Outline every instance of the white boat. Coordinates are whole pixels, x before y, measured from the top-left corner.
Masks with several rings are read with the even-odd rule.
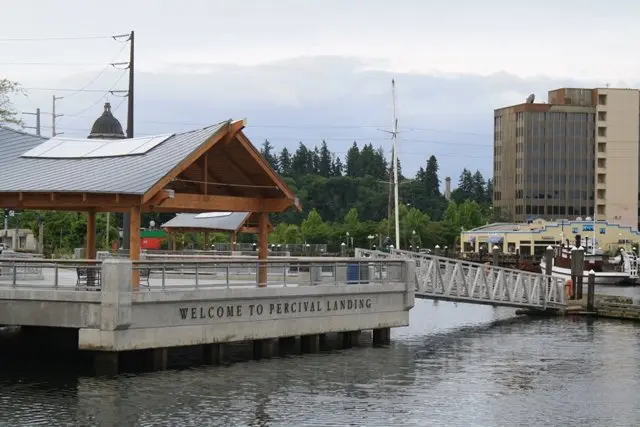
[[[607,257],[602,250],[598,249],[587,248],[584,255],[583,275],[586,284],[586,278],[592,269],[595,273],[595,281],[596,285],[613,285],[633,283],[638,281],[638,258],[635,253],[630,253],[621,248],[620,255],[610,258]],[[557,248],[553,259],[552,276],[567,279],[571,279],[571,249],[566,247]],[[544,257],[540,263],[540,268],[544,274],[546,271],[546,263]]]

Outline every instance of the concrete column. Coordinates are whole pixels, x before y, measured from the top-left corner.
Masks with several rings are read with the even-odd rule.
[[[406,284],[406,290],[404,298],[405,308],[408,310],[414,307],[415,303],[415,293],[417,285],[418,285],[416,273],[416,259],[409,259],[404,261],[404,272],[403,277]]]
[[[94,362],[95,374],[98,376],[116,376],[119,372],[119,353],[117,352],[97,351],[94,355]]]
[[[203,364],[217,365],[221,364],[224,360],[225,354],[225,344],[217,343],[212,344],[203,344]]]
[[[209,233],[205,231],[204,234],[203,238],[204,244],[203,242],[204,249],[205,251],[209,250]]]
[[[278,339],[278,354],[283,355],[290,353],[297,353],[297,342],[295,337],[283,337]]]
[[[161,371],[167,369],[168,361],[168,348],[154,348],[152,349],[148,349],[146,355],[146,362],[148,367],[153,371]]]
[[[114,258],[112,259],[105,259],[102,264],[101,312],[100,321],[100,327],[101,331],[113,331],[128,328],[131,321],[131,306],[132,302],[131,291],[131,274],[132,264],[130,260]]]
[[[342,343],[342,348],[351,348],[359,345],[360,331],[349,331],[345,332],[341,332],[340,335]]]
[[[390,344],[390,336],[391,328],[381,328],[373,330],[373,346],[385,346]]]
[[[273,356],[274,340],[272,339],[262,339],[258,340],[253,340],[253,355],[255,360],[259,360],[265,358],[270,358]]]
[[[318,353],[320,350],[320,342],[319,335],[315,334],[307,335],[301,336],[301,353]]]

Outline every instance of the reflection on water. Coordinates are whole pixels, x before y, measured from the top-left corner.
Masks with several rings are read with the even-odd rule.
[[[580,318],[514,319],[513,310],[421,300],[411,312],[411,327],[393,330],[390,348],[363,347],[317,355],[297,356],[218,367],[203,367],[138,375],[126,375],[113,379],[99,379],[62,373],[0,371],[0,425],[24,425],[255,426],[546,426],[636,426],[640,424],[640,401],[635,394],[640,378],[640,327],[630,323]]]

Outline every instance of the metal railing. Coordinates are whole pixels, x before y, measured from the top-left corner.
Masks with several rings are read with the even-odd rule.
[[[563,279],[536,273],[470,262],[399,250],[393,250],[389,253],[359,249],[356,256],[367,258],[392,260],[400,258],[416,260],[416,297],[493,305],[542,309],[567,307],[567,300]]]
[[[138,272],[140,289],[160,289],[164,290],[243,287],[255,287],[262,278],[260,285],[285,287],[290,286],[300,286],[370,284],[378,285],[393,282],[405,282],[404,260],[364,260],[322,257],[324,258],[295,258],[260,261],[253,259],[224,259],[201,261],[194,260],[174,261],[133,261],[132,266],[133,270]],[[84,290],[99,290],[102,285],[102,260],[13,260],[0,260],[0,287],[58,288]],[[22,274],[25,271],[37,271],[41,273],[38,279]]]

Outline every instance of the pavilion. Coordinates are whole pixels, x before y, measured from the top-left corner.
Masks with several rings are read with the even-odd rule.
[[[192,213],[222,211],[255,213],[258,217],[259,247],[258,258],[264,261],[267,257],[268,213],[281,212],[293,207],[301,209],[298,200],[242,131],[246,124],[244,120],[236,121],[228,120],[217,124],[188,132],[127,139],[73,139],[61,135],[47,139],[0,126],[0,206],[9,209],[65,210],[87,212],[86,254],[88,259],[96,259],[96,212],[128,212],[130,219],[129,257],[133,261],[140,260],[140,227],[141,213],[150,211]],[[266,263],[257,276],[259,284],[266,283]],[[139,285],[139,273],[134,269],[132,281],[135,290]]]
[[[229,233],[231,251],[236,251],[237,234],[242,233],[260,234],[260,214],[252,212],[208,212],[198,214],[180,213],[160,227],[171,235],[177,232],[200,232],[204,233],[204,246],[208,249],[209,237],[209,232],[218,232]],[[175,251],[175,238],[171,238],[173,249]],[[272,232],[272,225],[268,221],[268,229]]]

